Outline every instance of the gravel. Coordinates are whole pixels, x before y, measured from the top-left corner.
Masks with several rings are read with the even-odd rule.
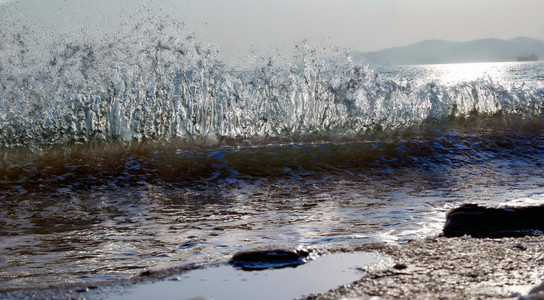
[[[366,269],[366,276],[357,281],[322,294],[309,295],[306,299],[544,299],[544,293],[537,288],[544,279],[544,236],[513,238],[490,239],[486,238],[480,239],[465,236],[456,238],[439,237],[409,242],[399,245],[370,244],[344,251],[376,251],[391,257],[392,262],[378,266],[374,266]],[[534,287],[533,294],[527,296]],[[539,289],[544,290],[544,285]]]

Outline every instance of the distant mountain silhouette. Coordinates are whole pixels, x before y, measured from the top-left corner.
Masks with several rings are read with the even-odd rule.
[[[357,58],[361,58],[373,64],[426,64],[449,63],[476,62],[511,61],[515,61],[522,56],[528,57],[535,54],[539,59],[544,59],[544,42],[540,40],[523,37],[519,37],[510,40],[492,39],[483,39],[465,42],[457,42],[441,40],[426,40],[409,46],[390,48],[379,51],[366,53],[358,52],[352,52],[352,55]]]

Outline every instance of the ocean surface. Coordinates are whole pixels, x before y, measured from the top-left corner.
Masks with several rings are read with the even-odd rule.
[[[395,243],[440,234],[446,211],[460,204],[511,205],[541,204],[544,199],[544,62],[526,62],[407,66],[369,66],[340,52],[322,56],[315,47],[301,42],[294,63],[273,56],[256,59],[254,63],[226,66],[217,57],[217,49],[201,45],[196,37],[177,30],[176,24],[158,20],[120,30],[119,36],[90,43],[60,42],[48,44],[37,56],[28,51],[33,40],[23,34],[1,31],[0,68],[0,291],[77,282],[92,282],[128,278],[146,269],[226,262],[235,252],[267,246],[326,249],[372,242]]]

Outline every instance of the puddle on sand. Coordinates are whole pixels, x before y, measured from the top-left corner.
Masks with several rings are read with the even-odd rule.
[[[200,297],[217,300],[226,299],[293,299],[307,294],[325,292],[331,289],[357,280],[364,276],[364,272],[358,268],[382,262],[387,258],[376,253],[362,252],[355,253],[341,253],[326,255],[295,268],[269,269],[258,271],[245,271],[236,269],[229,265],[225,265],[192,271],[181,275],[175,279],[137,285],[118,294],[112,295],[107,295],[107,298],[116,300],[127,299],[135,300],[142,299],[188,299]]]

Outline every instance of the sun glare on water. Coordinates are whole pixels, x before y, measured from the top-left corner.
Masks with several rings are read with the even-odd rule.
[[[501,81],[504,79],[504,75],[512,63],[489,63],[468,63],[446,64],[434,65],[433,68],[436,72],[435,77],[445,84],[454,84],[462,82],[469,82],[481,79],[489,78],[494,81]]]

